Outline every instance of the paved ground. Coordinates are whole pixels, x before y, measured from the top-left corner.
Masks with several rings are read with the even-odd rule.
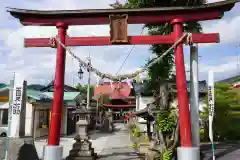
[[[238,142],[229,142],[227,143],[223,143],[215,144],[215,156],[217,160],[236,160],[240,159],[240,143]],[[201,146],[201,150],[204,154],[205,156],[204,160],[212,160],[211,144],[204,145],[202,144]]]
[[[106,134],[96,133],[91,136],[91,139],[93,147],[98,155],[100,160],[139,160],[138,156],[136,154],[130,153],[133,151],[130,147],[131,144],[127,132],[124,127],[123,124],[116,124],[115,128],[116,128],[117,132],[109,134]],[[67,158],[69,151],[72,147],[72,145],[74,142],[73,138],[70,136],[71,137],[61,138],[60,144],[65,147],[64,148],[63,154],[63,158]],[[42,155],[43,147],[46,143],[46,140],[36,140],[35,144],[39,157],[42,158]]]
[[[122,128],[124,128],[122,124],[118,124],[117,126],[120,130],[112,135],[109,136],[106,141],[103,148],[99,154],[99,159],[102,160],[137,160],[141,159],[137,155],[132,153],[131,144],[127,131]]]
[[[123,124],[117,124],[116,127],[117,132],[110,134],[104,134],[96,133],[91,136],[91,140],[96,153],[99,155],[99,159],[102,160],[139,160],[140,158],[136,155],[132,153],[131,147],[129,147],[131,144],[129,140],[129,137],[126,130],[124,129]],[[215,151],[216,159],[221,160],[240,160],[240,143],[226,143],[216,144],[215,147]],[[72,145],[74,142],[73,138],[71,136],[69,137],[62,138],[60,143],[63,147],[64,145],[63,158],[65,159],[68,155],[69,151],[72,147]],[[205,156],[204,160],[212,160],[211,145],[207,144],[203,144],[205,145],[201,145],[201,150],[204,154]],[[36,149],[40,159],[41,158],[42,158],[43,147],[46,143],[46,140],[37,140],[35,143]],[[0,155],[0,159],[4,159],[4,151],[1,150]],[[0,149],[4,147],[4,143],[0,138]]]
[[[117,124],[115,129],[119,130],[119,131],[112,134],[100,134],[98,133],[91,136],[92,142],[96,152],[99,156],[101,160],[135,160],[139,159],[137,156],[131,153],[132,151],[130,147],[129,147],[131,143],[130,144],[129,138],[127,134],[127,132],[122,124]],[[219,144],[215,144],[215,155],[217,160],[236,160],[240,159],[240,143],[223,143]],[[61,144],[64,146],[64,157],[66,157],[71,147],[73,142],[72,138],[62,138]],[[204,154],[205,157],[204,160],[212,160],[211,144],[205,144],[201,146],[201,150]],[[40,145],[40,143],[36,142],[37,149],[39,155],[42,155],[42,147],[44,143]]]

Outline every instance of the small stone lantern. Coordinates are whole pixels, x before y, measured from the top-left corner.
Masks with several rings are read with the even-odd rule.
[[[77,132],[75,138],[73,139],[77,141],[73,144],[72,150],[70,150],[69,155],[66,159],[67,160],[95,160],[97,156],[96,155],[94,152],[94,149],[92,148],[92,144],[89,140],[88,132],[87,127],[88,129],[88,114],[89,114],[85,106],[80,106],[73,112],[71,113],[76,116],[77,116],[79,120],[78,121],[76,125],[76,130]]]

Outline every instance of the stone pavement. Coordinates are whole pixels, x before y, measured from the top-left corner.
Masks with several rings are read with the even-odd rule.
[[[130,148],[131,143],[130,142],[128,133],[123,124],[116,124],[114,128],[118,131],[116,132],[107,134],[105,133],[96,133],[90,136],[90,138],[92,142],[93,147],[95,151],[98,155],[100,160],[125,160],[129,159],[133,160],[137,160],[139,159],[137,155],[132,153],[131,146]],[[68,155],[73,143],[74,143],[73,137],[74,136],[70,137],[61,138],[60,145],[64,146],[63,147],[63,158],[66,158]],[[42,159],[43,150],[43,146],[46,144],[46,140],[38,140],[34,142],[40,159],[41,158]]]
[[[105,144],[107,140],[108,136],[109,135],[99,135],[95,136],[96,135],[92,136],[96,139],[91,140],[96,153],[100,153],[102,150],[104,145],[102,144]],[[61,146],[63,146],[63,158],[66,158],[68,156],[69,152],[72,148],[72,144],[75,142],[73,138],[74,137],[68,137],[64,138],[61,138],[60,143]],[[43,151],[43,146],[47,144],[46,141],[47,140],[36,140],[35,142],[35,146],[38,153],[40,159],[42,159]],[[98,136],[100,137],[97,137]]]
[[[100,160],[139,160],[140,158],[136,155],[132,153],[131,147],[129,147],[131,144],[127,132],[124,128],[124,124],[116,124],[116,132],[110,134],[106,134],[96,133],[90,136],[91,138],[92,143],[96,153],[98,154]],[[221,160],[240,160],[240,143],[234,142],[236,143],[230,142],[228,143],[224,143],[216,144],[215,147],[215,151],[216,159]],[[61,138],[60,144],[62,145],[64,150],[63,153],[63,159],[65,159],[68,155],[73,143],[74,143],[73,136],[71,137],[67,137]],[[211,145],[209,144],[202,144],[201,146],[201,150],[204,154],[205,156],[204,160],[212,160]],[[40,159],[41,158],[42,158],[43,147],[46,143],[46,140],[36,140],[35,143],[36,149]],[[3,159],[5,154],[4,149],[3,149],[5,145],[3,139],[4,138],[0,138],[0,159]]]

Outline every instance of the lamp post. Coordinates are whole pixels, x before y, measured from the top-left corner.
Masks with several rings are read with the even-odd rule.
[[[85,108],[89,109],[90,103],[90,85],[91,71],[91,59],[92,58],[88,57],[88,62],[86,67],[84,66],[85,69],[87,69],[88,74],[89,72],[88,77],[87,92],[87,107]],[[83,67],[80,63],[79,67],[78,76],[80,80],[83,78],[83,71],[82,69]]]
[[[90,84],[91,68],[91,62],[90,55],[87,60],[88,60],[87,66],[83,66],[82,64],[79,64],[79,67],[78,76],[80,80],[83,79],[83,73],[84,73],[82,68],[85,67],[83,68],[87,69],[88,74],[89,72],[88,76],[88,80],[87,91],[87,102],[86,109],[89,110],[90,102]],[[90,114],[88,117],[88,120],[90,120]]]
[[[88,72],[88,79],[87,94],[87,109],[89,109],[90,103],[90,84],[91,78],[90,80],[91,76],[91,59],[89,55],[88,60],[87,70]]]

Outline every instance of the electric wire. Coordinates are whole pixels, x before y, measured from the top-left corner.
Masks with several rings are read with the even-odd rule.
[[[126,63],[127,60],[132,52],[136,45],[133,45],[131,49],[124,60],[120,67],[116,73],[117,76]],[[142,29],[140,33],[140,37],[141,36],[143,32],[145,27],[142,27]]]

